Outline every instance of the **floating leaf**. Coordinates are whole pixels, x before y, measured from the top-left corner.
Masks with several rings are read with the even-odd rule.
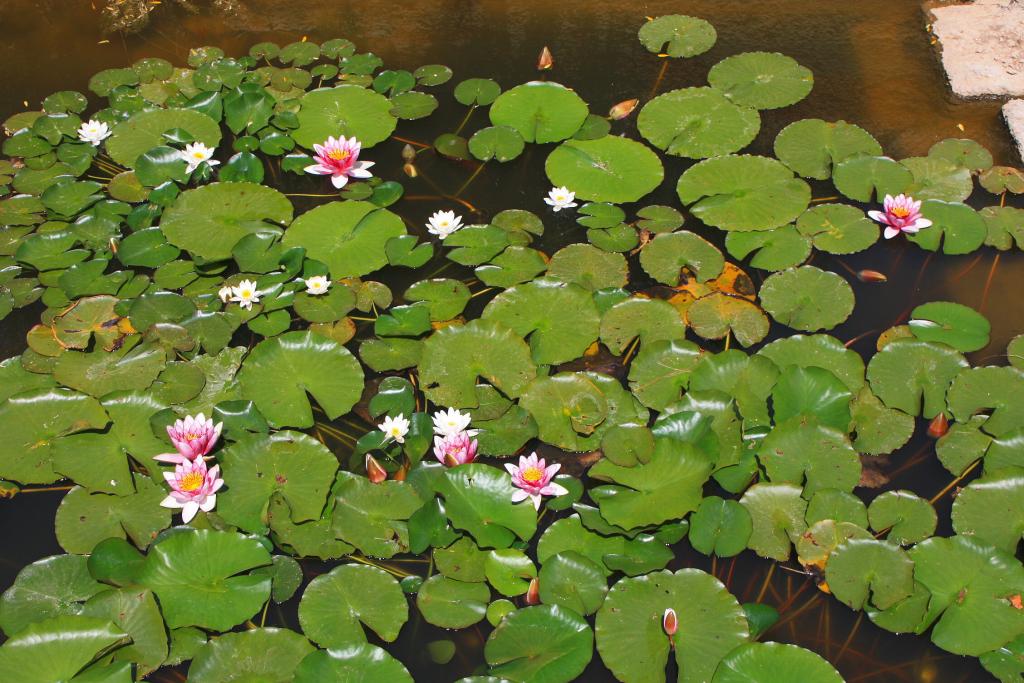
[[[476,158],[484,162],[494,159],[503,163],[517,158],[523,151],[525,143],[521,134],[517,129],[507,126],[494,126],[478,130],[468,141],[469,152]]]
[[[810,200],[810,189],[804,181],[793,177],[792,172],[781,163],[771,158],[746,155],[730,155],[705,160],[687,169],[677,183],[677,193],[682,203],[690,205],[691,213],[708,225],[728,230],[769,230],[793,221],[804,211]]]
[[[911,171],[914,180],[907,189],[907,193],[919,199],[932,200],[940,200],[948,202],[964,202],[973,191],[973,180],[969,170],[947,159],[928,156],[930,157],[914,157],[901,160],[900,163]]]
[[[685,336],[685,325],[672,305],[662,300],[637,297],[631,297],[612,306],[601,318],[600,335],[601,341],[616,355],[623,353],[632,340],[639,337],[643,346],[657,341],[681,339]]]
[[[378,568],[362,565],[349,564],[336,567],[332,570],[313,579],[304,592],[299,607],[299,619],[304,633],[315,642],[325,648],[336,648],[364,641],[363,623],[385,642],[392,642],[397,638],[399,631],[408,618],[408,604],[396,579]]]
[[[309,256],[326,264],[335,278],[363,276],[385,266],[389,262],[384,249],[390,239],[406,234],[405,226],[401,219],[390,211],[368,202],[356,201],[346,201],[323,204],[299,216],[285,233],[282,243],[285,247],[305,247]]]
[[[756,268],[773,271],[784,270],[804,263],[812,252],[812,241],[790,224],[773,230],[748,232],[729,232],[726,237],[725,245],[730,254],[737,259],[743,259],[753,253],[753,257],[749,261],[750,265]]]
[[[31,624],[7,640],[0,649],[0,677],[6,680],[28,683],[50,683],[54,681],[88,680],[75,676],[94,660],[129,642],[130,637],[108,620],[81,616],[59,616]]]
[[[817,250],[835,254],[847,254],[864,251],[879,239],[879,225],[868,219],[862,211],[852,206],[840,204],[820,204],[809,209],[797,219],[796,230],[810,238]]]
[[[298,127],[292,132],[292,136],[298,144],[310,149],[316,144],[323,144],[328,137],[340,135],[357,138],[365,150],[387,139],[395,129],[397,120],[391,113],[392,104],[387,98],[371,90],[354,85],[341,85],[333,88],[322,88],[306,92],[299,100],[301,107],[298,112]]]
[[[582,554],[571,550],[554,554],[542,564],[539,578],[541,600],[547,604],[556,604],[583,615],[595,613],[604,600],[608,589],[605,575],[607,570]]]
[[[873,500],[868,510],[872,529],[880,533],[888,530],[887,541],[901,545],[908,545],[922,541],[934,534],[937,522],[935,510],[929,502],[908,491],[887,491]]]
[[[950,138],[935,143],[928,151],[928,157],[945,159],[974,172],[984,171],[992,167],[993,161],[991,153],[976,141],[968,139],[954,139]]]
[[[843,678],[830,663],[812,651],[793,645],[770,642],[766,643],[754,642],[739,646],[727,655],[716,670],[711,683],[746,683],[754,680],[760,683],[785,683],[789,681],[799,680],[803,683],[843,683]]]
[[[769,330],[769,322],[763,311],[747,299],[726,294],[722,292],[714,292],[696,300],[686,311],[686,321],[698,335],[706,339],[721,339],[731,332],[742,346],[748,347],[764,339]]]
[[[489,636],[486,643],[484,653],[492,674],[513,681],[545,683],[557,683],[573,680],[582,673],[589,663],[593,653],[593,632],[587,622],[576,612],[553,605],[542,605],[524,608],[508,614]]]
[[[913,339],[898,339],[888,344],[872,358],[868,366],[867,375],[872,390],[889,408],[896,408],[910,415],[921,415],[928,420],[946,410],[945,396],[948,387],[959,372],[969,365],[961,353],[945,345]]]
[[[712,24],[702,19],[684,15],[665,15],[651,19],[640,28],[638,35],[640,41],[649,52],[656,53],[666,52],[669,57],[692,57],[708,51],[715,43],[717,34]]]
[[[409,550],[408,526],[407,520],[424,504],[411,485],[401,481],[388,481],[373,483],[367,478],[342,471],[338,476],[339,480],[334,489],[334,509],[332,517],[332,527],[338,537],[353,545],[364,553],[372,556],[386,558]]]
[[[0,627],[8,636],[12,636],[32,623],[59,616],[82,614],[82,603],[103,590],[104,586],[93,579],[87,567],[87,558],[79,555],[56,555],[38,560],[20,569],[12,586],[5,591],[0,599]]]
[[[930,251],[938,251],[941,242],[942,252],[949,255],[955,255],[969,253],[981,247],[988,235],[988,228],[983,217],[970,207],[957,201],[945,201],[938,199],[929,199],[922,202],[921,213],[932,221],[934,225],[908,236],[909,240]]]
[[[888,157],[859,154],[850,157],[836,165],[833,171],[833,181],[837,190],[848,198],[863,202],[876,201],[881,204],[885,195],[895,196],[906,191],[913,183],[913,174],[903,165]]]
[[[861,465],[858,456],[843,432],[827,426],[810,417],[798,416],[778,424],[767,436],[758,449],[758,456],[772,482],[803,484],[805,495],[810,496],[820,489],[832,488],[850,492],[860,481]]]
[[[732,557],[745,550],[752,531],[751,517],[746,508],[733,500],[724,500],[717,496],[708,496],[702,500],[698,508],[690,518],[690,527],[688,538],[695,549],[706,555],[714,554],[718,557]]]
[[[712,67],[708,74],[708,81],[711,86],[721,91],[735,103],[760,109],[771,109],[785,107],[800,101],[809,94],[813,85],[813,76],[810,70],[802,66],[790,57],[778,53],[760,52],[748,52],[726,58]]]
[[[839,275],[810,266],[801,267],[773,274],[766,279],[760,290],[762,304],[767,312],[777,321],[795,329],[810,331],[832,328],[846,320],[854,308],[854,295],[848,283]]]
[[[417,606],[425,620],[429,623],[444,628],[465,628],[478,622],[484,618],[490,596],[490,590],[485,583],[471,583],[454,580],[439,574],[426,579],[417,594]]]
[[[193,139],[215,149],[220,141],[221,135],[218,123],[205,114],[191,109],[171,109],[156,109],[137,113],[112,128],[110,137],[105,143],[107,152],[116,163],[128,168],[133,168],[139,156],[164,143],[164,133],[173,129],[185,130]]]
[[[489,113],[492,124],[496,126],[509,126],[517,130],[526,142],[547,143],[560,141],[570,137],[579,129],[588,113],[586,103],[573,91],[560,84],[552,82],[533,81],[513,88],[501,94],[492,104]]]
[[[348,645],[338,649],[316,651],[306,657],[295,672],[294,683],[354,683],[358,681],[385,681],[397,683],[412,683],[412,678],[402,664],[381,648],[366,643]]]
[[[806,530],[805,513],[807,503],[801,496],[802,488],[791,484],[767,483],[758,483],[747,489],[740,501],[750,514],[753,528],[748,544],[758,555],[782,561],[788,560],[791,552],[792,542]]]
[[[663,410],[680,399],[689,382],[691,373],[701,358],[701,349],[691,342],[684,340],[658,340],[644,345],[630,366],[629,379],[630,390],[645,406],[658,410]]]
[[[860,127],[843,121],[829,122],[819,119],[804,119],[788,125],[777,135],[774,144],[775,155],[784,163],[801,176],[823,180],[830,177],[835,166],[850,157],[858,154],[882,155],[882,148],[872,135]]]
[[[517,538],[528,540],[536,531],[536,512],[529,503],[513,503],[511,499],[514,489],[510,479],[504,471],[487,465],[473,463],[446,470],[443,477],[438,482],[439,493],[444,497],[446,513],[454,526],[469,532],[481,547],[506,548]]]
[[[560,145],[549,155],[545,164],[546,173],[553,185],[570,187],[579,199],[618,203],[637,201],[660,185],[664,175],[663,167],[657,155],[642,143],[616,136],[606,136],[595,140],[568,140]]]
[[[911,318],[908,323],[915,337],[927,341],[944,343],[963,352],[977,351],[988,345],[989,340],[990,324],[984,316],[969,307],[952,302],[930,302],[916,307],[911,313]]]
[[[704,158],[737,152],[752,143],[760,128],[760,117],[755,109],[736,104],[715,88],[684,88],[665,93],[653,99],[642,108],[637,120],[638,132],[654,146],[672,155],[690,158]]]
[[[196,654],[188,670],[188,680],[200,683],[226,683],[239,677],[269,680],[290,680],[298,666],[314,649],[302,635],[288,629],[274,628],[256,628],[240,632],[224,634],[207,642]]]
[[[620,579],[611,589],[596,618],[597,648],[605,664],[619,680],[628,683],[663,680],[665,667],[670,653],[670,642],[662,627],[662,615],[670,607],[678,616],[678,630],[674,637],[674,651],[679,683],[692,683],[709,680],[721,660],[733,649],[747,640],[748,630],[744,612],[736,600],[720,582],[712,576],[696,569],[682,569],[674,573],[666,571],[652,573],[642,577]]]
[[[1024,532],[1024,472],[1021,468],[1004,468],[971,483],[960,491],[954,500],[952,512],[953,528],[957,533],[967,537],[973,537],[982,542],[990,543],[1011,554],[1015,553]],[[931,532],[914,535],[924,538],[934,533],[935,518],[932,510],[931,521]]]

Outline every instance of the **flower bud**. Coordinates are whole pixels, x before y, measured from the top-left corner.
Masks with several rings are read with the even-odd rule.
[[[663,629],[667,635],[671,637],[674,636],[678,628],[678,621],[676,613],[672,608],[667,608],[664,613],[662,623]]]
[[[540,71],[548,70],[552,68],[554,62],[552,53],[548,47],[544,46],[537,60],[537,69]]]
[[[639,103],[638,99],[635,98],[622,101],[614,105],[609,111],[609,118],[613,120],[621,120],[629,116]]]
[[[403,167],[403,171],[408,177],[413,178],[417,177],[418,172],[414,164],[410,163],[406,163]]]
[[[942,438],[949,430],[948,420],[944,413],[940,413],[933,418],[929,424],[927,431],[928,436],[934,439]]]
[[[381,483],[387,479],[387,472],[371,454],[367,454],[365,461],[368,479],[373,483]]]
[[[857,271],[856,277],[862,282],[873,283],[880,283],[887,282],[887,276],[880,272],[873,270],[865,270]]]
[[[403,147],[401,155],[403,160],[410,163],[414,161],[416,156],[416,150],[408,143]]]
[[[539,589],[539,579],[535,577],[531,579],[527,592],[524,597],[524,602],[529,606],[540,604]]]

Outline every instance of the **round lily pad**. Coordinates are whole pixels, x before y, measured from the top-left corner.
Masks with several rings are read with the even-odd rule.
[[[485,647],[484,654],[493,675],[513,681],[545,683],[562,683],[574,680],[584,671],[593,654],[593,632],[583,617],[571,610],[555,605],[542,605],[524,608],[508,614],[488,637]]]
[[[704,87],[678,89],[660,95],[644,105],[637,119],[638,132],[656,147],[670,154],[690,158],[704,158],[737,152],[752,143],[760,128],[760,116],[755,109],[735,104],[718,90]]]
[[[763,307],[775,320],[795,329],[813,331],[833,328],[846,320],[853,311],[854,295],[850,285],[839,275],[810,266],[801,267],[773,274],[766,279],[760,290],[760,296]]]
[[[541,600],[546,604],[556,604],[585,616],[596,612],[603,602],[608,589],[605,576],[606,570],[578,552],[567,550],[548,557],[541,567],[539,578]]]
[[[367,643],[347,645],[336,649],[315,651],[304,658],[296,670],[294,679],[295,683],[350,683],[376,681],[387,681],[391,683],[413,683],[413,679],[404,665],[381,648]]]
[[[637,201],[660,185],[664,175],[662,164],[656,153],[641,143],[618,136],[607,136],[594,140],[568,140],[560,145],[549,155],[545,164],[546,173],[553,185],[567,187],[573,190],[580,199],[618,203]]]
[[[188,680],[203,683],[227,683],[240,676],[270,680],[285,680],[291,678],[299,664],[314,649],[302,635],[288,629],[272,628],[259,628],[235,633],[228,633],[208,641],[197,653],[189,667]]]
[[[106,142],[106,151],[118,164],[133,169],[139,156],[158,146],[166,143],[164,133],[174,129],[184,130],[195,140],[203,143],[209,147],[216,148],[221,138],[220,129],[216,121],[204,114],[192,109],[179,109],[171,108],[146,111],[137,113],[113,127],[110,137]]]
[[[942,253],[950,255],[956,255],[970,253],[981,247],[988,235],[988,227],[983,217],[971,207],[957,201],[945,201],[938,199],[929,199],[922,202],[921,210],[923,215],[934,223],[931,226],[908,236],[909,240],[930,251],[938,251],[941,243]]]
[[[771,109],[785,107],[800,101],[809,94],[813,85],[813,74],[790,57],[778,53],[760,52],[748,52],[726,58],[711,68],[708,74],[708,80],[711,86],[721,91],[735,103],[760,109]]]
[[[463,628],[473,625],[484,618],[490,597],[490,591],[486,583],[462,582],[439,574],[431,577],[424,582],[417,595],[417,606],[426,621],[441,628]]]
[[[834,254],[849,254],[865,250],[879,239],[879,225],[867,217],[863,211],[852,206],[841,204],[819,204],[809,209],[800,216],[796,223],[796,230],[811,239],[815,249]]]
[[[358,138],[364,150],[387,139],[395,129],[398,120],[391,113],[392,104],[387,98],[369,89],[353,85],[342,85],[332,88],[322,88],[308,92],[299,99],[298,126],[291,134],[296,142],[310,150],[314,144],[322,144],[330,137],[346,136]]]
[[[989,344],[990,324],[984,316],[967,306],[952,302],[930,302],[916,307],[911,313],[911,317],[908,323],[914,336],[925,341],[942,342],[962,352],[970,352],[982,349]]]
[[[313,579],[304,591],[299,608],[299,619],[305,635],[324,648],[336,648],[366,640],[363,624],[388,643],[396,639],[401,628],[408,618],[408,603],[398,583],[392,576],[380,569],[364,565],[349,564],[340,566]]]
[[[830,177],[835,166],[850,157],[859,154],[882,155],[882,148],[872,135],[858,126],[843,121],[829,122],[819,119],[804,119],[788,125],[780,131],[774,142],[774,154],[784,163],[801,176],[823,180]]]
[[[638,38],[647,50],[653,53],[663,53],[671,57],[692,57],[708,51],[716,42],[717,34],[712,24],[702,19],[690,16],[673,14],[660,16],[649,20],[639,29]]]
[[[934,534],[937,522],[936,512],[931,504],[926,500],[909,491],[886,491],[873,500],[868,508],[868,512],[872,529],[880,533],[888,529],[886,540],[901,545],[908,545],[922,541]]]
[[[913,175],[908,168],[888,157],[865,154],[856,154],[840,162],[833,168],[833,181],[837,190],[845,196],[858,201],[867,202],[874,200],[881,204],[885,195],[895,196],[906,191],[913,183]]]
[[[752,642],[738,647],[722,661],[715,673],[711,683],[785,683],[798,680],[802,683],[843,683],[843,678],[830,663],[812,651],[790,644]]]
[[[686,320],[696,334],[707,339],[721,339],[731,332],[743,347],[748,347],[764,339],[770,329],[767,317],[759,307],[745,298],[733,296],[720,292],[714,292],[698,299],[689,306],[686,313]]]
[[[533,81],[513,88],[502,93],[492,104],[489,113],[492,124],[496,126],[509,126],[517,130],[526,142],[546,143],[564,140],[574,135],[586,119],[588,112],[586,103],[573,91],[560,84],[552,82]]]
[[[728,230],[769,230],[793,221],[804,211],[810,200],[810,187],[803,181],[793,177],[793,173],[780,162],[770,158],[746,155],[717,157],[703,161],[687,169],[678,180],[677,192],[681,201],[690,206],[690,212],[707,224]]]

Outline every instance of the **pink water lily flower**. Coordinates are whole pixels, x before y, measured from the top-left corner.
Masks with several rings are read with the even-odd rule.
[[[547,467],[544,459],[538,459],[536,452],[527,457],[520,456],[518,467],[510,463],[506,463],[505,467],[512,477],[513,484],[520,489],[514,492],[511,498],[513,502],[519,502],[529,497],[532,501],[535,508],[539,509],[542,496],[559,496],[569,492],[562,486],[551,481],[560,468],[558,462]]]
[[[932,225],[932,221],[923,217],[920,210],[921,201],[916,201],[911,197],[904,194],[900,194],[895,197],[886,194],[883,204],[884,211],[871,210],[867,212],[870,218],[886,226],[884,232],[884,237],[889,240],[902,232],[913,234]]]
[[[199,510],[210,512],[216,506],[216,492],[224,485],[224,480],[219,477],[219,464],[207,470],[205,461],[199,457],[193,461],[185,461],[176,465],[174,472],[164,472],[165,479],[172,489],[170,494],[159,504],[165,508],[182,509],[182,522],[187,523],[193,519]]]
[[[305,172],[320,175],[330,175],[332,183],[335,188],[341,189],[347,184],[349,177],[360,178],[369,178],[373,175],[367,170],[375,164],[369,161],[357,161],[361,148],[361,143],[354,137],[347,139],[342,135],[338,140],[330,136],[323,145],[314,144],[315,155],[314,160],[318,163],[305,167]]]
[[[187,416],[183,419],[178,419],[174,424],[167,427],[167,433],[178,452],[156,455],[154,459],[162,462],[179,463],[201,459],[209,453],[217,443],[224,423],[214,424],[213,420],[205,417],[202,412],[194,416]]]
[[[452,467],[473,462],[476,458],[478,447],[478,441],[472,438],[468,432],[464,431],[453,434],[434,437],[434,453],[439,462],[448,467]]]

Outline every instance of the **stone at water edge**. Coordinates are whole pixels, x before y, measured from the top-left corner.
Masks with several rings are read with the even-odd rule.
[[[1024,159],[1024,99],[1016,99],[1008,101],[1002,108],[1002,113],[1004,118],[1017,145],[1018,151],[1022,159]]]
[[[1021,28],[1024,24],[1024,4],[1010,0],[977,0],[970,4],[963,4],[928,7],[933,18],[932,31],[939,43],[942,62],[953,92],[960,97],[970,98],[1000,96],[1024,96],[1024,39]]]

